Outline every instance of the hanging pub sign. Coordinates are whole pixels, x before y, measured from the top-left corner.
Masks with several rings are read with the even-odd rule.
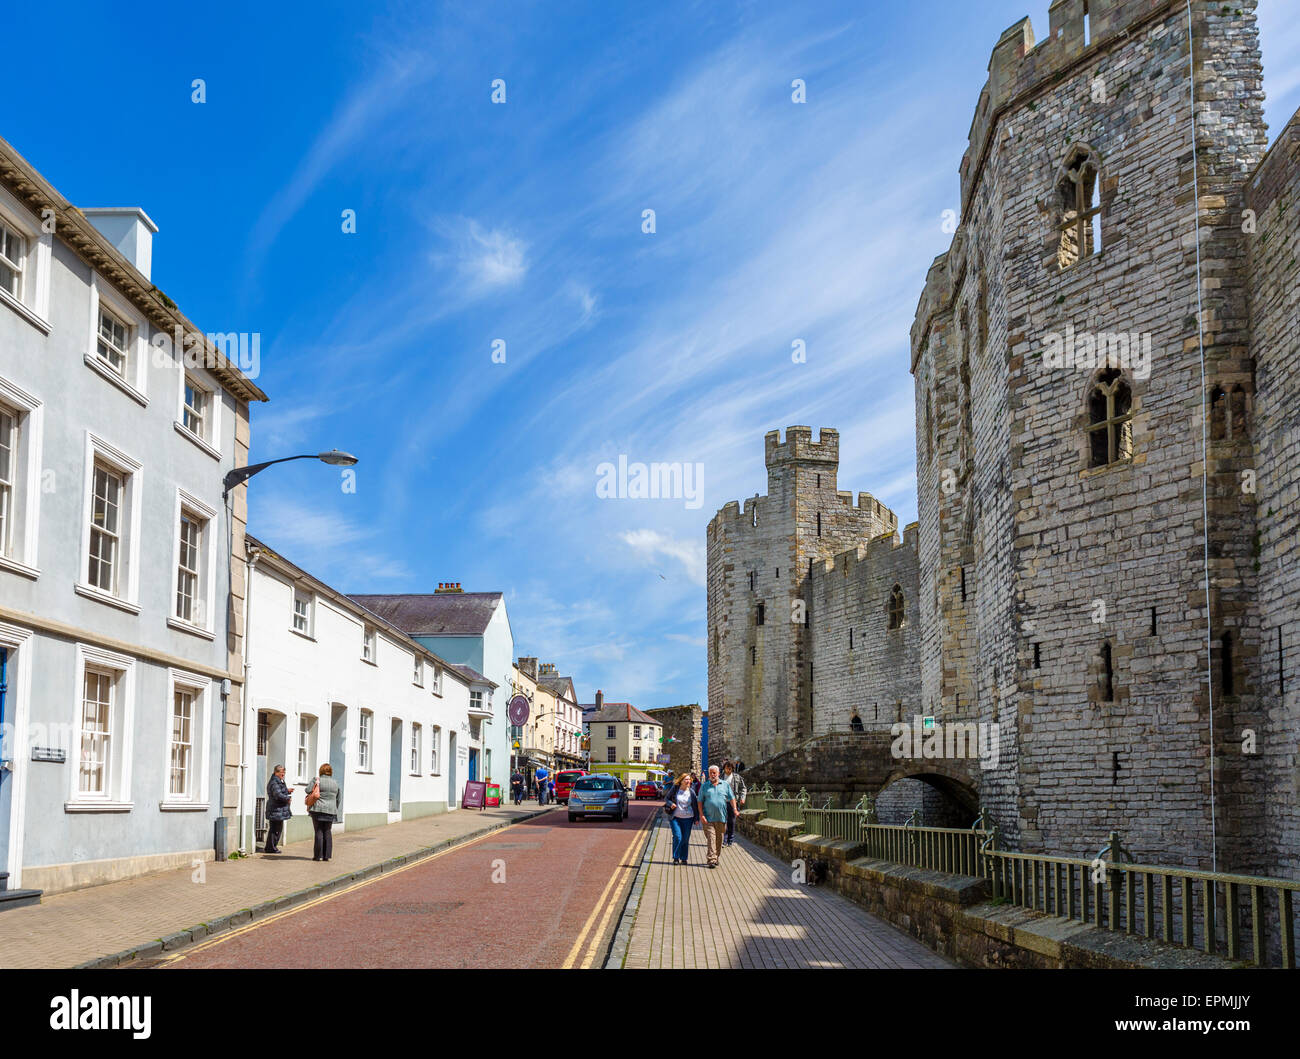
[[[508,713],[511,723],[517,726],[523,726],[528,720],[530,708],[528,699],[523,694],[517,694],[510,701],[508,708]]]

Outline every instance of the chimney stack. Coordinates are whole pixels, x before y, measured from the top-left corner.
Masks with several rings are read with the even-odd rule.
[[[595,702],[595,707],[597,711],[601,710],[603,707],[603,692],[599,689],[596,693]]]
[[[80,211],[108,240],[147,280],[151,280],[152,237],[158,230],[156,225],[141,208],[85,208]]]

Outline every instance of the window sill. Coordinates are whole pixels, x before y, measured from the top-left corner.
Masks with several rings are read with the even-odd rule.
[[[186,622],[182,619],[172,616],[167,618],[167,624],[169,628],[211,641],[215,640],[214,632]]]
[[[207,812],[210,808],[210,804],[206,803],[199,803],[175,801],[163,801],[159,803],[159,810],[165,812]]]
[[[317,642],[314,636],[310,635],[309,633],[303,632],[291,626],[289,631],[296,635],[313,643]]]
[[[0,304],[4,304],[21,316],[45,335],[49,335],[51,331],[51,324],[6,291],[0,290]]]
[[[140,608],[138,604],[114,596],[86,584],[78,582],[74,586],[75,592],[79,595],[136,615],[140,614]]]
[[[174,421],[173,426],[178,433],[211,457],[219,461],[221,460],[221,452],[216,448],[184,426],[180,421]]]
[[[149,406],[147,397],[119,375],[101,358],[97,354],[87,353],[83,357],[86,365],[117,387],[143,407]]]
[[[372,660],[362,657],[360,660],[365,664],[378,668],[378,663]]]
[[[1080,479],[1086,479],[1130,468],[1135,464],[1131,456],[1124,459],[1096,467],[1089,467],[1082,469],[1079,473]]]
[[[133,803],[104,800],[102,801],[74,801],[65,803],[64,810],[68,813],[95,813],[130,812],[133,808]]]
[[[39,569],[16,560],[0,556],[0,570],[5,570],[35,580],[39,578],[40,573]]]
[[[357,769],[355,774],[362,775],[374,775],[373,771],[368,769]]]

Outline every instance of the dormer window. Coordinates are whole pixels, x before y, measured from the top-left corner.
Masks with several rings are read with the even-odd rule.
[[[1063,270],[1101,251],[1101,210],[1099,168],[1095,155],[1087,148],[1076,148],[1071,154],[1058,179],[1056,190],[1059,218],[1057,226],[1059,237],[1057,256],[1058,265]]]

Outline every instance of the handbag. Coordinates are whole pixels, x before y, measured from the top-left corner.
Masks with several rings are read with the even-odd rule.
[[[319,789],[319,780],[316,780],[311,791],[305,796],[305,803],[309,811],[321,797]]]

